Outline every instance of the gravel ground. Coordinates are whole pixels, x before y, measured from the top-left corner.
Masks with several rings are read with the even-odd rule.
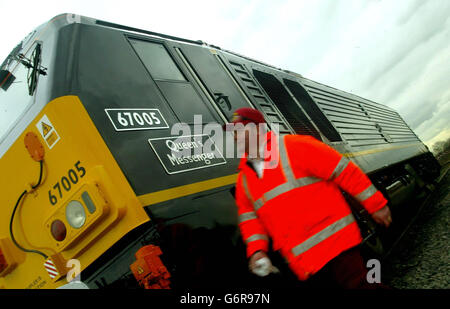
[[[407,289],[450,289],[450,283],[450,175],[450,171],[444,176],[432,196],[430,203],[425,206],[407,232],[383,263],[383,281],[390,286],[394,288]]]

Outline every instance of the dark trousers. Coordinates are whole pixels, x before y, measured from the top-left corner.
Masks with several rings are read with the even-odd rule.
[[[358,247],[354,247],[342,253],[330,261],[318,272],[306,281],[306,286],[312,288],[332,288],[355,289],[385,289],[389,287],[382,284],[370,283],[367,280],[367,276],[368,270],[361,255],[360,248]]]
[[[287,264],[282,261],[281,255],[275,254],[272,258],[275,265],[280,268],[282,275],[278,277],[272,275],[273,286],[290,288],[295,287],[299,288],[320,289],[326,288],[341,289],[388,289],[390,288],[382,284],[372,283],[367,283],[367,276],[368,270],[361,254],[359,246],[358,246],[345,251],[327,263],[321,270],[305,281],[300,281],[294,273],[289,269]]]

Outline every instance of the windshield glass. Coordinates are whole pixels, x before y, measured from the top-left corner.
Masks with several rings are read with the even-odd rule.
[[[20,118],[27,108],[33,101],[33,96],[29,96],[28,77],[28,73],[29,69],[20,62],[18,58],[18,54],[21,48],[21,44],[19,44],[3,63],[1,69],[0,67],[2,77],[0,91],[0,141],[4,138],[6,134]],[[29,51],[25,57],[29,58],[32,54],[34,47],[29,49]]]

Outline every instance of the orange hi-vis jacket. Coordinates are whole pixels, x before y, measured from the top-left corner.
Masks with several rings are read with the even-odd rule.
[[[260,250],[268,252],[269,236],[272,240],[273,250],[281,252],[291,268],[300,280],[305,280],[318,271],[329,261],[344,251],[361,243],[362,239],[358,226],[352,214],[350,207],[342,195],[341,189],[353,196],[371,214],[383,208],[388,203],[382,194],[377,190],[362,170],[351,161],[329,146],[307,135],[292,135],[276,136],[269,132],[266,137],[267,146],[272,138],[276,140],[275,144],[279,159],[265,159],[263,175],[261,179],[249,165],[246,157],[241,159],[236,187],[236,202],[238,207],[239,225],[242,237],[246,244],[248,257]]]

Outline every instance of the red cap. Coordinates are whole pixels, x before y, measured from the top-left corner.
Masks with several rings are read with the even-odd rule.
[[[240,123],[244,125],[248,124],[249,123],[256,123],[254,124],[266,123],[266,122],[262,113],[256,109],[250,108],[241,108],[236,110],[233,114],[233,116],[230,122],[233,124]],[[225,124],[224,129],[227,130],[232,130],[232,126],[226,126]]]

